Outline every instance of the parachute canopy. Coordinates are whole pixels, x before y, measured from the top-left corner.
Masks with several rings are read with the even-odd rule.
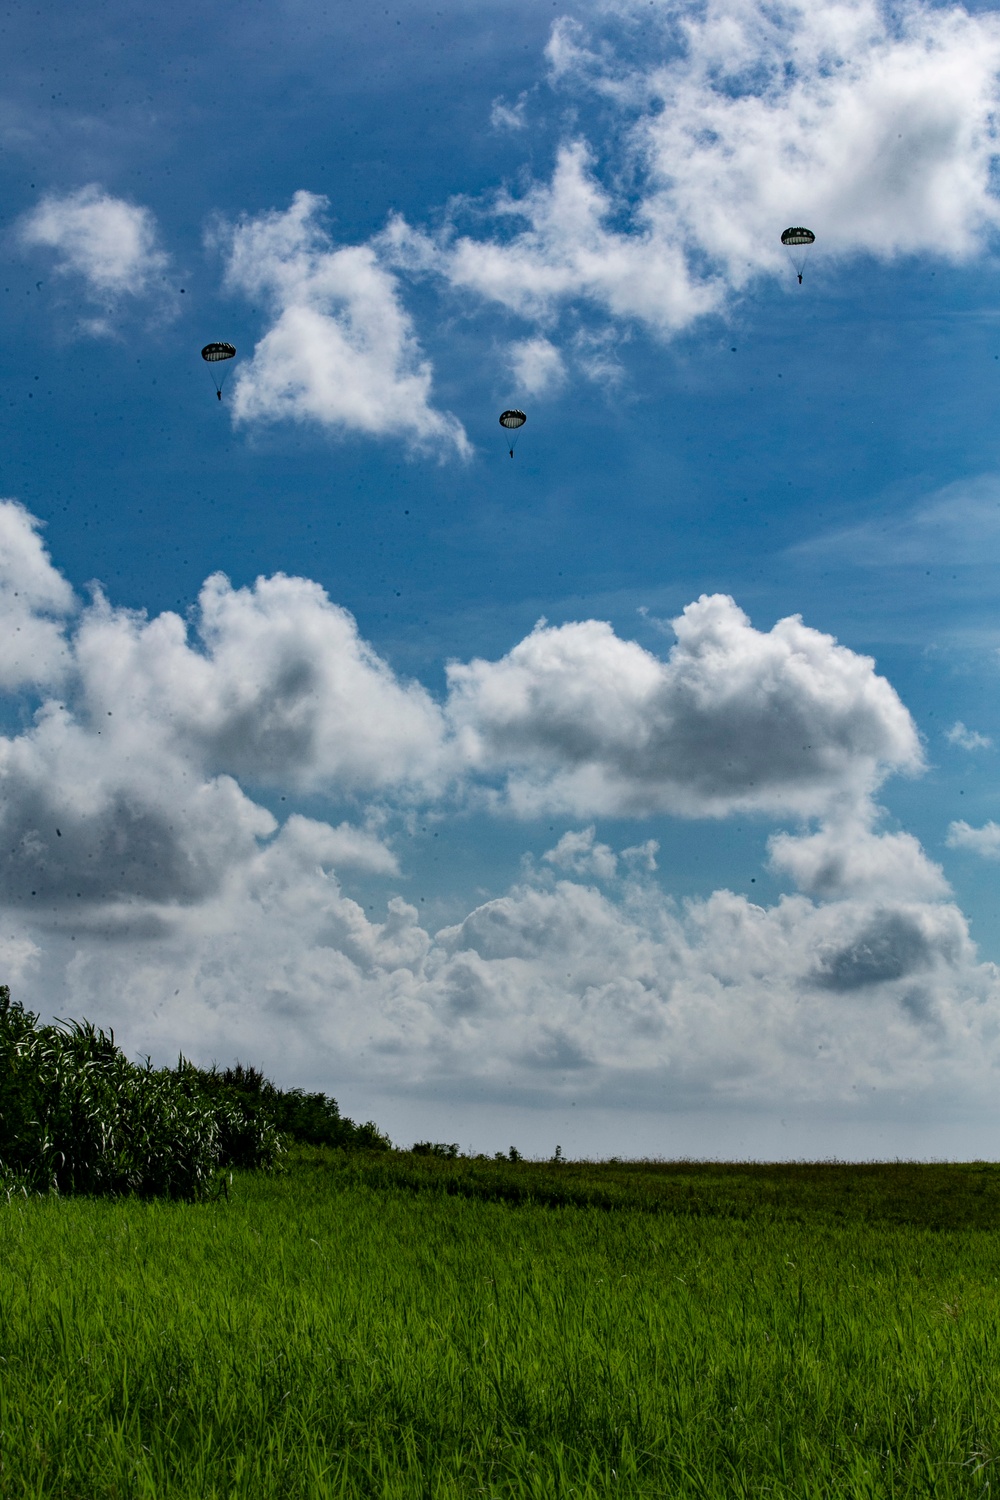
[[[503,411],[499,418],[500,425],[507,429],[519,429],[524,425],[527,419],[525,413],[518,409],[512,409]]]
[[[235,346],[227,342],[213,342],[206,345],[202,350],[202,359],[209,363],[214,363],[234,358],[237,352]]]
[[[789,227],[781,235],[781,243],[788,247],[797,247],[813,245],[815,238],[814,233],[805,227]]]

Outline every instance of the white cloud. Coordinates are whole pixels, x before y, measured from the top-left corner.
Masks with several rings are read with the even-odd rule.
[[[0,502],[0,688],[8,691],[29,686],[56,686],[62,679],[69,663],[62,619],[74,609],[73,591],[52,565],[39,536],[40,524],[16,501],[4,500]]]
[[[201,902],[220,887],[232,867],[255,853],[258,838],[272,833],[277,825],[268,811],[255,805],[228,775],[205,778],[150,737],[136,755],[146,724],[123,736],[88,731],[68,712],[51,703],[41,710],[29,732],[0,740],[0,895],[8,905],[30,906],[39,921],[88,920],[94,912],[130,907],[143,922],[158,908]]]
[[[560,351],[545,337],[537,337],[512,343],[508,350],[511,368],[518,391],[531,395],[543,394],[558,388],[565,381],[566,372]]]
[[[954,906],[895,899],[818,904],[795,895],[766,910],[727,890],[678,908],[653,887],[631,882],[616,899],[568,879],[547,887],[528,881],[434,935],[420,925],[415,907],[394,897],[377,922],[347,897],[290,825],[217,894],[157,939],[67,943],[24,980],[26,1000],[59,995],[63,1012],[96,1015],[115,1024],[125,1045],[170,1057],[180,1048],[201,1058],[266,1057],[269,1069],[297,1082],[330,1088],[331,1068],[356,1084],[442,1095],[474,1091],[477,1098],[674,1108],[801,1101],[850,1105],[874,1087],[926,1107],[927,1101],[989,1099],[997,1068],[1000,979],[994,966],[977,964],[962,916]]]
[[[159,247],[156,220],[149,209],[110,194],[94,183],[71,193],[44,195],[36,208],[22,218],[18,227],[22,244],[29,248],[47,248],[55,253],[57,271],[82,276],[90,296],[100,302],[123,295],[138,296],[148,291],[152,282],[163,275],[169,259]]]
[[[32,517],[10,501],[0,507],[0,535],[9,543],[0,572],[0,614],[31,649],[10,646],[0,665],[6,686],[61,687],[65,698],[44,700],[30,728],[0,743],[7,891],[42,890],[46,901],[201,901],[277,827],[245,790],[266,787],[341,798],[391,795],[397,810],[467,789],[499,810],[637,814],[658,810],[719,817],[737,809],[863,817],[869,794],[888,770],[919,770],[919,746],[909,714],[872,664],[793,618],[759,633],[728,597],[701,598],[674,622],[678,642],[664,661],[597,621],[537,629],[501,660],[452,664],[443,707],[420,684],[403,682],[358,634],[355,620],[312,581],[278,575],[237,590],[220,574],[207,579],[189,621],[169,611],[155,617],[113,607],[100,593],[64,633],[50,612],[72,609],[72,593],[43,552]],[[370,830],[316,824],[325,862],[387,875],[396,869],[391,849]],[[546,858],[573,873],[612,877],[618,857],[590,831],[566,836]],[[847,857],[815,836],[775,855],[791,869]],[[867,836],[871,851],[893,851],[896,886],[907,836]],[[627,867],[655,867],[655,844],[647,839],[623,855]]]
[[[1000,825],[991,820],[977,829],[964,820],[952,821],[949,827],[946,841],[949,847],[968,849],[987,859],[1000,858]]]
[[[230,777],[245,785],[358,796],[391,789],[397,798],[436,798],[462,777],[505,786],[507,805],[520,813],[549,808],[585,815],[663,810],[716,817],[739,808],[817,816],[842,803],[859,807],[887,770],[919,770],[921,753],[910,716],[871,662],[791,617],[760,633],[727,596],[702,597],[672,623],[678,640],[664,661],[595,620],[553,628],[541,624],[503,659],[450,665],[448,701],[441,707],[420,683],[402,681],[359,635],[355,620],[310,580],[277,575],[236,590],[221,573],[208,578],[189,621],[169,611],[154,618],[114,607],[100,595],[74,620],[71,640],[53,615],[73,609],[72,592],[44,554],[33,518],[13,502],[0,503],[0,619],[10,623],[5,652],[0,651],[0,685],[66,686],[66,705],[48,704],[26,740],[50,757],[77,734],[108,764],[117,756],[122,767],[173,761],[197,777]]]
[[[650,838],[639,844],[622,849],[620,857],[631,868],[649,873],[654,872],[658,867],[656,856],[660,848],[660,843],[656,839]]]
[[[492,128],[496,130],[521,131],[527,127],[526,109],[527,101],[527,93],[523,91],[512,106],[500,95],[492,101],[490,120]]]
[[[596,620],[554,627],[541,624],[500,661],[450,665],[450,713],[468,762],[484,771],[509,768],[506,793],[510,808],[525,815],[547,809],[579,815],[673,812],[688,816],[720,816],[738,809],[817,815],[844,801],[860,805],[888,769],[917,770],[922,760],[913,721],[889,684],[874,672],[874,664],[792,617],[779,621],[770,632],[758,632],[730,598],[704,595],[672,623],[678,640],[665,662]]]
[[[443,772],[443,722],[440,710],[419,683],[402,683],[359,635],[352,615],[330,601],[319,584],[282,575],[258,579],[251,588],[234,589],[222,574],[209,577],[200,593],[193,641],[187,623],[170,611],[152,619],[99,602],[83,616],[76,641],[82,697],[93,723],[102,721],[109,707],[116,716],[114,732],[139,742],[151,731],[213,771],[235,775],[255,785],[286,785],[301,790],[371,791],[383,786],[431,786]]]
[[[794,545],[789,551],[795,558],[844,561],[861,568],[950,566],[993,567],[1000,561],[1000,476],[989,473],[954,482],[911,506],[866,519],[857,525],[820,535]]]
[[[826,255],[869,254],[881,259],[925,251],[958,260],[972,258],[999,219],[992,186],[1000,60],[1000,20],[992,14],[910,3],[892,10],[870,0],[764,5],[748,0],[711,0],[706,8],[668,8],[683,37],[681,54],[629,79],[649,101],[633,137],[649,171],[649,199],[738,285],[762,267],[785,268],[777,234],[789,223],[808,223]]]
[[[589,875],[600,880],[612,880],[617,873],[618,857],[608,845],[595,841],[596,830],[593,825],[582,831],[569,831],[561,837],[554,848],[547,851],[542,856],[545,861],[560,869],[576,875],[585,876]]]
[[[619,385],[624,377],[625,369],[619,351],[628,340],[627,333],[612,326],[604,328],[579,328],[572,341],[576,365],[586,377],[610,389]]]
[[[62,689],[64,699],[44,698],[28,728],[0,739],[0,901],[33,924],[115,936],[165,934],[175,927],[183,910],[203,911],[259,863],[262,841],[278,839],[314,869],[341,869],[386,876],[398,874],[397,857],[372,827],[336,826],[294,815],[283,826],[239,784],[350,796],[391,786],[399,806],[410,794],[432,795],[446,780],[444,722],[440,710],[420,685],[403,683],[358,635],[355,622],[312,582],[277,576],[236,591],[220,574],[206,581],[191,625],[169,611],[153,619],[113,607],[100,595],[64,628],[49,616],[73,609],[73,595],[42,549],[35,522],[19,505],[3,501],[0,511],[0,620],[10,628],[0,655],[0,685],[10,688]]]
[[[990,748],[993,743],[991,738],[967,727],[962,721],[956,721],[955,725],[945,732],[945,737],[950,743],[968,751]]]
[[[758,633],[729,599],[702,599],[677,620],[678,644],[662,661],[595,622],[536,631],[504,660],[454,669],[452,721],[421,687],[401,683],[315,583],[278,576],[243,590],[210,578],[190,626],[169,612],[151,620],[99,600],[67,623],[63,700],[46,699],[22,732],[0,737],[0,951],[24,1001],[45,1014],[87,1015],[114,1026],[131,1051],[261,1059],[285,1080],[331,1089],[331,1076],[386,1090],[539,1100],[675,1108],[684,1103],[846,1102],[875,1087],[912,1100],[988,1098],[1000,1058],[1000,977],[980,963],[941,874],[907,833],[875,834],[867,794],[887,768],[917,768],[920,756],[910,717],[871,664],[793,619]],[[511,795],[714,813],[750,806],[830,813],[820,831],[772,839],[770,858],[805,890],[764,909],[727,890],[679,905],[654,883],[655,839],[616,852],[591,826],[564,834],[521,883],[436,933],[390,887],[378,920],[343,890],[342,875],[404,879],[384,827],[419,795],[445,812],[450,781],[470,758],[479,775],[511,775]],[[41,550],[31,517],[9,502],[0,515],[43,622],[73,599]],[[249,793],[256,782],[380,800],[355,822],[275,816]],[[1000,848],[1000,830],[959,829],[958,842],[989,836]]]
[[[298,847],[302,852],[311,851],[318,869],[355,870],[376,875],[400,875],[397,856],[380,838],[369,830],[355,827],[345,822],[335,827],[294,814],[284,824],[284,837],[295,839]]]
[[[852,898],[878,900],[886,891],[913,901],[934,901],[951,893],[941,868],[929,860],[915,837],[907,833],[875,833],[870,826],[870,819],[862,814],[830,822],[814,833],[797,836],[782,832],[769,840],[770,863],[775,870],[789,873],[801,890],[825,899]]]
[[[681,244],[657,233],[643,208],[636,211],[634,226],[625,232],[608,226],[618,206],[594,175],[592,154],[583,140],[562,145],[550,184],[537,184],[518,200],[502,193],[493,208],[502,222],[526,225],[506,239],[485,240],[462,236],[436,243],[395,219],[382,240],[384,251],[411,268],[436,269],[457,289],[495,301],[528,318],[551,321],[564,301],[589,299],[614,316],[639,318],[665,335],[720,307],[723,289],[719,282],[691,275]]]
[[[465,456],[471,450],[458,419],[431,406],[431,364],[423,357],[409,316],[400,303],[398,282],[369,245],[336,246],[320,222],[327,200],[300,190],[288,210],[269,212],[217,231],[215,238],[225,248],[227,287],[270,303],[275,320],[237,374],[230,405],[239,422],[310,421],[335,431],[401,437],[413,448]]]
[[[725,306],[730,295],[759,274],[791,275],[779,232],[790,224],[807,223],[816,233],[818,263],[856,255],[886,259],[923,252],[962,262],[980,253],[1000,218],[993,182],[1000,59],[1000,17],[913,1],[891,9],[872,0],[824,0],[817,4],[731,0],[649,3],[604,6],[601,44],[592,46],[582,25],[564,18],[556,23],[547,50],[553,83],[576,96],[598,93],[611,122],[599,150],[578,131],[560,144],[553,173],[516,197],[502,190],[491,205],[497,226],[493,234],[447,232],[433,239],[395,221],[383,247],[406,264],[436,270],[457,289],[494,301],[525,317],[552,323],[566,304],[590,304],[612,319],[636,320],[664,337]],[[642,59],[630,59],[635,17],[642,14]]]

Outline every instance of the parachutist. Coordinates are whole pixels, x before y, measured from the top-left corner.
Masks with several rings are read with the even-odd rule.
[[[801,226],[787,228],[781,235],[781,242],[787,249],[800,285],[803,284],[803,274],[807,249],[815,242],[816,235],[810,230]]]
[[[202,351],[202,357],[210,366],[233,359],[237,352],[235,346],[227,342],[215,342],[205,346]],[[216,379],[213,375],[216,387],[217,398],[221,403],[222,397],[222,387],[225,376]]]
[[[499,418],[500,425],[509,432],[518,432],[527,420],[524,412],[518,409],[511,409],[503,411]],[[509,455],[513,460],[514,454],[514,445],[517,439],[513,439],[509,448]]]

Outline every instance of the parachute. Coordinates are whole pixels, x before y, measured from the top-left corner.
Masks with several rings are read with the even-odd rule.
[[[237,352],[235,346],[227,342],[213,342],[206,345],[201,351],[203,360],[211,366],[233,359]],[[213,369],[212,374],[216,389],[218,400],[222,400],[222,388],[228,369],[224,369],[219,376]]]
[[[524,425],[527,419],[525,413],[518,409],[510,409],[502,412],[499,418],[500,425],[509,432],[518,432]],[[513,459],[516,442],[516,437],[512,437],[510,443],[509,454]]]
[[[815,234],[810,230],[803,227],[789,227],[781,234],[781,242],[788,250],[798,277],[798,283],[802,284],[804,267],[807,250],[815,241]]]

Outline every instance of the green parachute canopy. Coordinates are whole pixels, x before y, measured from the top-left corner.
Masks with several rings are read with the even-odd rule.
[[[787,247],[797,247],[813,245],[815,238],[814,233],[805,227],[789,227],[781,234],[781,243]]]

